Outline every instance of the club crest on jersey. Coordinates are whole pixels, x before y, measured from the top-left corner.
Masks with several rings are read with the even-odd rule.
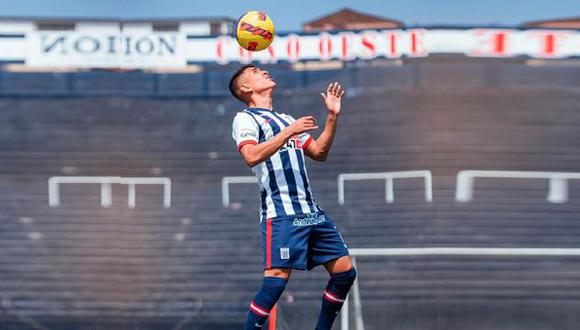
[[[280,259],[285,260],[291,259],[290,258],[290,252],[288,247],[282,247],[284,248],[280,248]]]

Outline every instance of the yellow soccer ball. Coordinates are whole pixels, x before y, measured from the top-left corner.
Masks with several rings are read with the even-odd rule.
[[[275,36],[274,25],[269,16],[263,12],[259,11],[249,11],[242,15],[238,20],[234,28],[235,37],[238,43],[244,48],[250,51],[260,51],[266,49],[272,42]]]

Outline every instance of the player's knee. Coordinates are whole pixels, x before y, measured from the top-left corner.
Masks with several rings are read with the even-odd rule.
[[[264,277],[261,290],[254,299],[258,304],[263,303],[263,307],[268,309],[268,310],[272,307],[282,294],[285,289],[288,280],[278,277]]]
[[[263,280],[263,287],[275,292],[279,292],[281,293],[285,289],[287,282],[287,280],[283,278],[277,277],[264,277]]]
[[[357,273],[354,267],[349,270],[344,272],[336,273],[332,274],[327,286],[324,297],[330,295],[334,295],[333,298],[338,299],[345,299],[351,287],[356,279]]]
[[[350,289],[356,278],[357,274],[356,270],[353,266],[350,270],[344,272],[333,274],[331,275],[331,279],[334,283],[337,286],[344,287],[342,288]]]
[[[282,278],[287,280],[289,278],[291,271],[290,269],[285,269],[279,268],[281,269],[269,269],[264,272],[264,276],[271,277],[275,277]]]

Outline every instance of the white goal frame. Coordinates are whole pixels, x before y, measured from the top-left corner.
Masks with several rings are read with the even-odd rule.
[[[461,256],[467,255],[470,256],[580,256],[580,248],[496,248],[492,247],[488,248],[480,247],[423,247],[419,248],[354,248],[349,250],[353,266],[356,266],[357,258],[369,256]],[[357,276],[350,293],[345,300],[341,313],[341,330],[349,330],[349,299],[352,294],[354,309],[356,330],[364,330],[364,325],[361,300],[359,286],[359,277]]]

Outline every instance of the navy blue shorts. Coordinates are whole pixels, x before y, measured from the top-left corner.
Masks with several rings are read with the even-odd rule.
[[[263,258],[264,269],[279,268],[289,268],[301,270],[311,269],[317,266],[338,258],[348,255],[348,248],[336,227],[329,217],[323,212],[267,219],[261,223]]]

